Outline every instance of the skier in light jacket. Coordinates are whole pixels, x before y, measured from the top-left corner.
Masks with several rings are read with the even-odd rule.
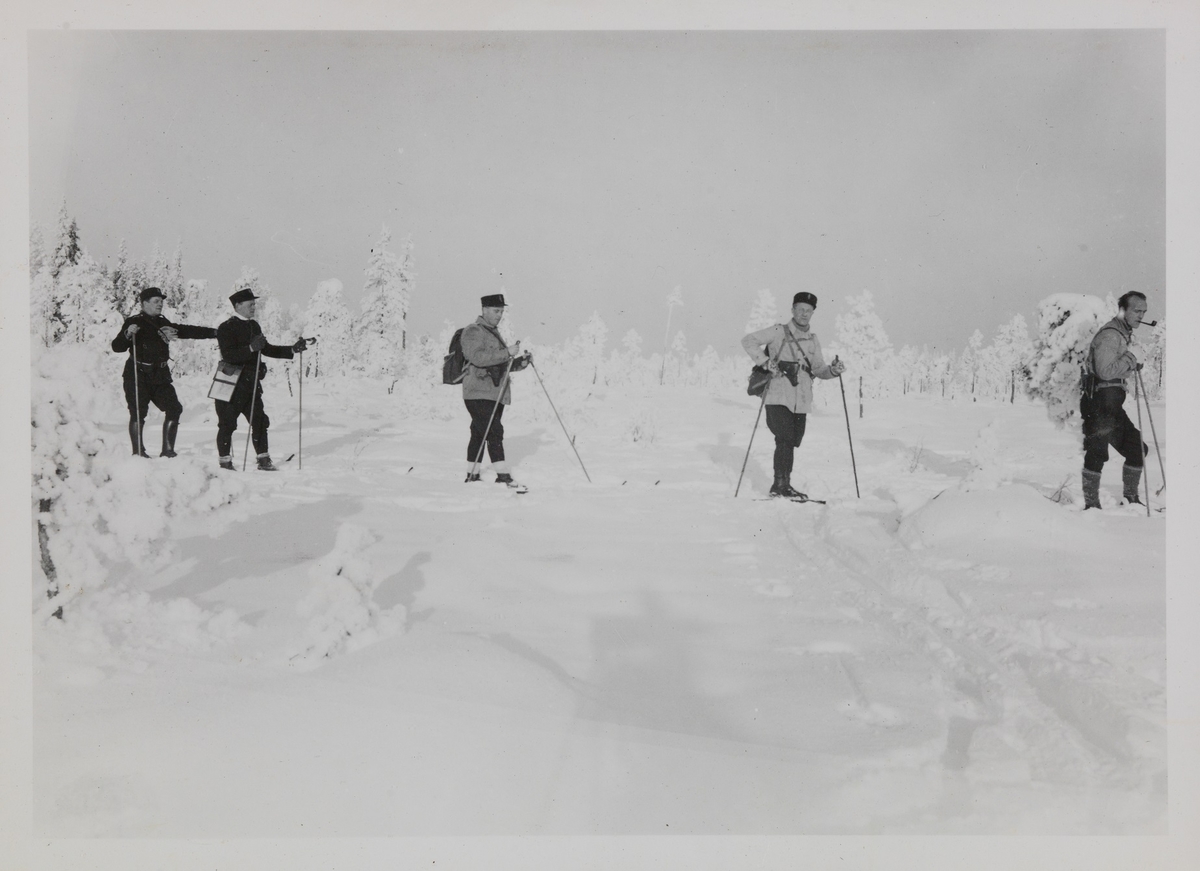
[[[1126,396],[1125,379],[1143,366],[1129,349],[1133,331],[1141,322],[1147,310],[1146,296],[1136,291],[1130,291],[1120,296],[1118,316],[1104,325],[1093,338],[1087,360],[1087,369],[1095,381],[1090,392],[1085,388],[1081,396],[1080,406],[1085,452],[1082,476],[1085,509],[1100,508],[1099,489],[1103,466],[1109,457],[1110,444],[1125,458],[1123,469],[1123,495],[1126,502],[1140,504],[1138,488],[1148,447],[1122,406]]]
[[[790,480],[794,461],[794,451],[801,443],[806,429],[806,417],[812,406],[812,383],[814,378],[835,379],[844,371],[844,364],[835,358],[832,364],[825,364],[817,336],[808,327],[818,299],[813,293],[799,292],[793,297],[792,318],[788,323],[775,325],[745,335],[740,344],[757,366],[771,370],[773,376],[768,385],[764,399],[768,427],[775,437],[774,480],[769,495],[793,498],[808,498],[792,488]]]
[[[471,417],[470,436],[467,451],[467,482],[481,481],[481,449],[486,439],[488,454],[497,475],[496,482],[516,487],[504,453],[502,419],[504,407],[511,403],[510,373],[526,368],[531,360],[531,354],[520,352],[520,341],[509,347],[497,329],[507,307],[503,294],[494,294],[481,297],[482,314],[474,323],[463,329],[460,340],[466,368],[462,382],[464,403]]]

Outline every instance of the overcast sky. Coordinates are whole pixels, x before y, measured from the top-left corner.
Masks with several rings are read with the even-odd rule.
[[[673,317],[692,350],[734,351],[758,289],[771,287],[783,303],[800,289],[820,296],[815,328],[830,341],[844,298],[870,288],[893,343],[960,349],[977,326],[987,335],[1018,312],[1032,323],[1036,302],[1050,293],[1148,291],[1151,319],[1165,315],[1165,45],[1161,30],[1102,31],[780,32],[38,32],[30,38],[31,217],[50,231],[64,197],[91,254],[112,264],[122,238],[136,259],[183,245],[185,273],[225,297],[243,266],[253,266],[285,304],[305,304],[321,279],[339,278],[357,308],[367,256],[385,223],[398,239],[411,233],[418,278],[409,323],[417,334],[474,318],[480,295],[505,290],[522,337],[558,342],[598,310],[617,340],[632,326],[653,350],[662,343],[668,293],[681,285],[686,306]]]

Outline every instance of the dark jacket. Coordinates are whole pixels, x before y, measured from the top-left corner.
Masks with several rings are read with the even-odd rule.
[[[167,364],[170,355],[168,342],[161,337],[160,330],[168,326],[174,328],[181,339],[209,339],[218,337],[218,332],[215,328],[173,323],[163,315],[152,316],[142,311],[125,319],[118,334],[111,344],[112,351],[124,354],[136,345],[137,362],[145,375],[153,371],[160,381],[165,373],[165,381],[171,381]],[[140,326],[132,342],[126,337],[125,332],[131,323]],[[126,364],[124,372],[127,377],[132,373],[133,359],[132,354]]]
[[[232,405],[250,401],[254,387],[255,373],[253,364],[258,354],[250,348],[250,342],[256,336],[262,335],[261,327],[256,320],[246,320],[233,315],[215,330],[223,363],[243,366],[230,401]],[[293,359],[294,353],[290,346],[281,346],[268,343],[260,350],[263,356],[281,359]],[[259,374],[259,379],[267,372],[264,365]]]

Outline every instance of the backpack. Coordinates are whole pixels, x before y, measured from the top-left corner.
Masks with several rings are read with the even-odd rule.
[[[466,362],[461,346],[461,336],[464,328],[460,328],[453,335],[449,345],[448,352],[444,357],[443,368],[443,384],[453,385],[460,384],[465,376]]]

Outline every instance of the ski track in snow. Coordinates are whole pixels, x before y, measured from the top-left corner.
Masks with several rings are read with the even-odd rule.
[[[115,567],[154,604],[184,599],[208,610],[234,609],[240,622],[206,648],[126,647],[89,660],[88,646],[52,624],[39,636],[37,694],[41,733],[76,741],[90,729],[110,740],[108,761],[36,747],[36,825],[59,835],[197,835],[464,833],[816,833],[1157,832],[1165,827],[1165,692],[1160,679],[1162,576],[1132,625],[1103,597],[1122,584],[1132,562],[1107,571],[1090,595],[1086,574],[1098,561],[1070,550],[1119,533],[1131,510],[1093,517],[1043,499],[1079,459],[1036,409],[891,401],[856,436],[863,498],[854,498],[840,416],[817,411],[797,459],[797,485],[830,505],[756,501],[769,482],[770,436],[760,431],[739,499],[731,498],[754,409],[679,390],[664,398],[663,418],[687,421],[646,448],[621,440],[622,418],[577,440],[595,483],[589,486],[555,422],[506,414],[510,457],[529,494],[460,481],[465,414],[434,420],[392,420],[385,399],[308,388],[302,471],[295,460],[277,475],[246,473],[247,499],[175,527],[175,564],[158,573]],[[978,465],[969,443],[990,414],[1018,444],[1001,468],[1008,482],[1044,479],[1043,493],[1018,483],[1007,498],[1064,525],[1065,551],[1054,553],[982,533],[978,547],[920,509],[954,498],[966,517],[1001,498],[957,489]],[[211,454],[209,428],[192,407],[179,437],[185,456]],[[269,401],[274,445],[289,444],[296,426],[277,392]],[[256,715],[270,728],[297,730],[262,764],[263,736],[244,731]],[[153,712],[145,726],[108,700],[119,684]],[[168,724],[185,736],[207,730],[219,737],[180,760]],[[399,739],[371,732],[357,711],[391,724]],[[291,799],[268,809],[252,801],[277,790]],[[174,795],[170,774],[192,784],[192,796]],[[283,717],[295,705],[312,719]],[[230,778],[245,795],[230,802]]]

